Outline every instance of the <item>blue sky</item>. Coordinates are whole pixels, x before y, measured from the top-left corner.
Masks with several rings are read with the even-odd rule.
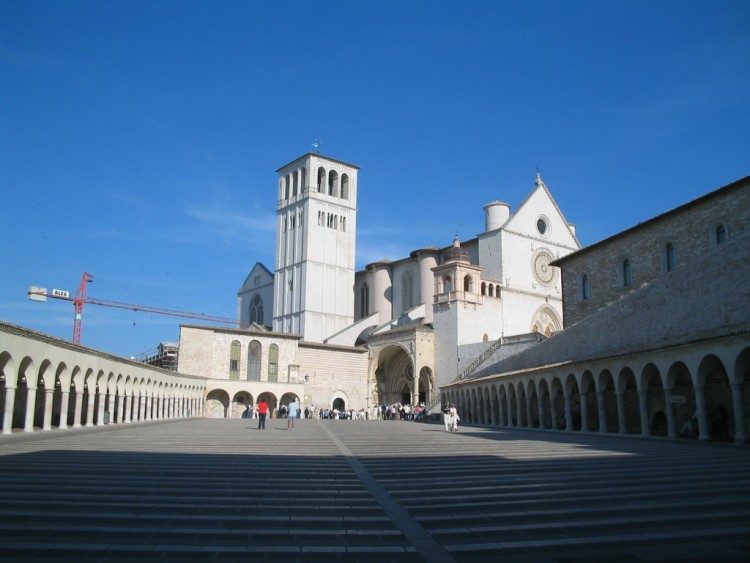
[[[89,296],[235,318],[236,292],[257,260],[273,270],[277,168],[310,151],[318,138],[324,155],[360,166],[357,268],[380,258],[397,259],[424,245],[449,245],[455,233],[465,241],[484,229],[483,204],[500,199],[515,209],[532,189],[537,167],[568,221],[576,224],[581,245],[589,245],[750,173],[750,1],[513,2],[469,1],[109,1],[105,2],[4,0],[0,5],[0,255],[4,267],[0,282],[0,319],[66,339],[72,336],[73,305],[65,301],[29,302],[26,293],[29,284],[74,291],[84,271],[94,274]],[[181,319],[89,305],[85,308],[82,344],[129,357],[178,337]]]

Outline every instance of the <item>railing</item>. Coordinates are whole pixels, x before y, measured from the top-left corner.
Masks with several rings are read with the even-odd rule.
[[[476,371],[503,343],[503,339],[502,336],[476,358],[460,373],[449,383],[452,384],[466,379]],[[431,399],[426,406],[427,413],[428,412],[442,401],[439,394]]]

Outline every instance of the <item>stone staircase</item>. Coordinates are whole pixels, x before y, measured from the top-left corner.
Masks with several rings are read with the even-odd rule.
[[[501,337],[490,345],[484,352],[476,358],[449,383],[452,384],[466,379],[472,375],[490,357],[500,348],[504,342],[504,338]],[[436,406],[440,404],[441,400],[440,395],[436,394],[427,404],[426,409],[428,413]]]

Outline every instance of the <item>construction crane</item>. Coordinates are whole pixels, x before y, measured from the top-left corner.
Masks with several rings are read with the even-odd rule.
[[[210,322],[242,326],[237,320],[228,318],[209,315],[198,313],[174,310],[143,305],[87,297],[87,284],[92,283],[94,279],[94,275],[84,272],[74,297],[67,291],[56,289],[48,290],[42,287],[30,286],[28,292],[29,299],[36,301],[45,301],[50,298],[74,302],[73,344],[81,344],[82,320],[84,304],[90,304],[171,316],[196,319]]]

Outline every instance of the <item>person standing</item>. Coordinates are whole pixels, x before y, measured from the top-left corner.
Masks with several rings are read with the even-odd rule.
[[[260,399],[257,405],[258,419],[259,417],[258,430],[265,430],[265,423],[269,408],[267,403],[262,399]]]
[[[451,431],[451,424],[450,405],[446,403],[442,411],[445,431]]]
[[[288,429],[293,429],[294,427],[295,420],[298,416],[300,407],[295,396],[288,405],[287,410],[287,424]]]
[[[450,403],[450,426],[451,430],[457,432],[458,430],[458,422],[460,419],[457,409],[454,403]]]

